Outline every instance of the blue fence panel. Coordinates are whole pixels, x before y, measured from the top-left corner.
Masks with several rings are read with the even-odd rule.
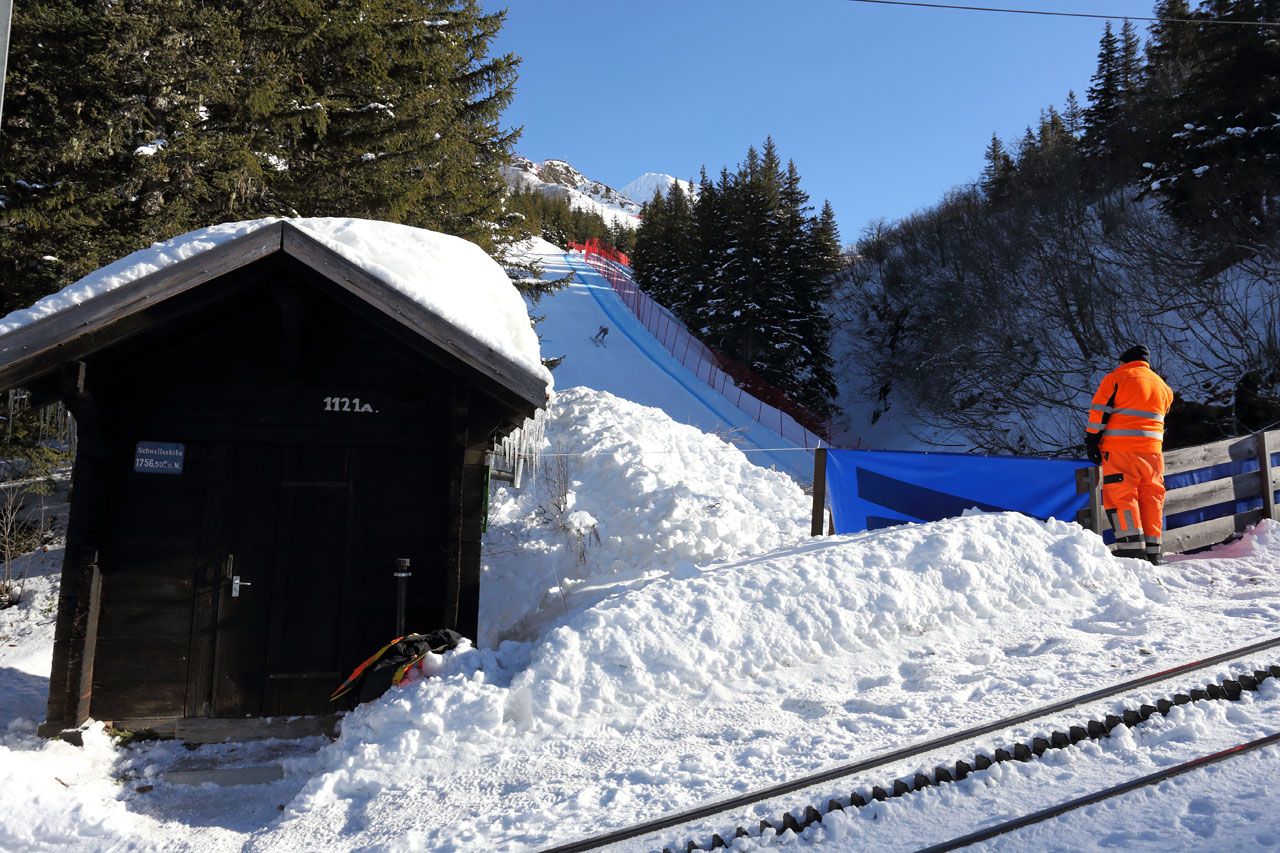
[[[837,534],[877,529],[907,522],[922,522],[957,516],[973,506],[985,511],[1017,511],[1037,518],[1071,520],[1088,504],[1088,495],[1077,494],[1075,471],[1091,464],[1084,460],[1069,460],[959,454],[869,450],[829,450],[827,456],[828,493]]]

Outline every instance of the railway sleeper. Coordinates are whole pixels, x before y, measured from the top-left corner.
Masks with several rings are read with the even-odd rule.
[[[925,788],[962,780],[974,772],[990,768],[993,764],[1011,761],[1029,761],[1049,751],[1110,735],[1111,731],[1120,726],[1131,728],[1156,715],[1166,716],[1173,708],[1195,701],[1235,701],[1245,693],[1255,691],[1267,678],[1280,678],[1280,664],[1266,669],[1179,693],[1151,704],[1143,703],[1137,708],[1126,709],[1121,715],[1106,714],[1102,720],[1089,720],[1083,726],[1071,725],[1066,732],[1055,730],[1046,737],[1034,736],[1030,743],[1016,743],[1010,749],[998,748],[989,756],[983,753],[976,754],[972,762],[956,761],[953,770],[943,765],[936,766],[931,774],[916,772],[909,783],[900,778],[895,780],[888,790],[880,786],[872,786],[868,798],[855,789],[850,796],[850,809],[860,809],[875,801],[885,801]],[[812,825],[821,823],[825,814],[847,810],[835,799],[830,799],[823,813],[811,804],[805,807],[803,817],[798,819],[790,812],[783,814],[780,828],[768,820],[759,820],[755,836],[769,830],[779,834],[789,829],[798,835]],[[715,834],[706,848],[690,840],[684,851],[723,848],[729,846],[721,835]],[[753,833],[738,825],[733,838],[751,837]],[[663,853],[674,853],[670,848],[664,848]]]

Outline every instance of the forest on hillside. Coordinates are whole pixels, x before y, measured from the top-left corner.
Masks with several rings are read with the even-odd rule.
[[[851,272],[838,288],[834,311],[840,351],[841,402],[878,400],[867,421],[837,420],[846,441],[898,405],[962,445],[992,452],[1079,452],[1083,428],[1082,405],[1128,344],[1143,341],[1179,397],[1168,421],[1168,446],[1183,446],[1276,425],[1280,414],[1280,29],[1260,23],[1280,20],[1280,0],[1206,0],[1193,9],[1186,0],[1160,0],[1145,38],[1132,23],[1102,31],[1096,71],[1084,101],[1069,92],[1062,107],[1049,106],[1018,140],[991,139],[981,179],[948,193],[937,205],[894,223],[872,223],[857,243]]]
[[[636,280],[653,297],[676,314],[704,343],[753,372],[816,415],[815,421],[831,416],[836,389],[829,349],[831,327],[826,308],[835,276],[844,266],[833,208],[827,203],[815,215],[794,160],[784,164],[771,137],[759,151],[753,145],[734,171],[724,168],[715,182],[703,171],[692,197],[675,181],[665,195],[658,191],[644,206],[632,256]]]
[[[592,237],[621,252],[630,253],[634,249],[636,230],[620,220],[610,225],[600,213],[574,207],[568,196],[548,194],[535,189],[515,187],[511,189],[506,206],[512,217],[520,219],[529,232],[539,236],[557,246],[565,248],[571,243],[584,243]]]

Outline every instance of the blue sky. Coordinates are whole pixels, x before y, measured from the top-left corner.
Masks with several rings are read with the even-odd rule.
[[[795,159],[810,196],[833,203],[845,242],[854,241],[866,223],[880,217],[893,220],[938,200],[946,190],[977,177],[992,130],[1013,141],[1047,104],[1061,104],[1070,88],[1083,100],[1094,68],[1102,21],[878,6],[833,0],[481,0],[485,10],[509,9],[507,23],[493,50],[523,56],[517,96],[504,119],[525,129],[517,152],[532,159],[564,158],[595,179],[619,188],[648,170],[694,179],[703,163],[713,173],[742,161],[747,148],[772,134],[784,158]],[[1155,0],[992,0],[985,5],[1149,16]]]

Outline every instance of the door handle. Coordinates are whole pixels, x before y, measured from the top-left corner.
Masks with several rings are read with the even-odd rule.
[[[239,575],[234,575],[231,580],[231,598],[238,598],[240,595],[240,588],[243,587],[252,586],[251,582],[242,581]]]

